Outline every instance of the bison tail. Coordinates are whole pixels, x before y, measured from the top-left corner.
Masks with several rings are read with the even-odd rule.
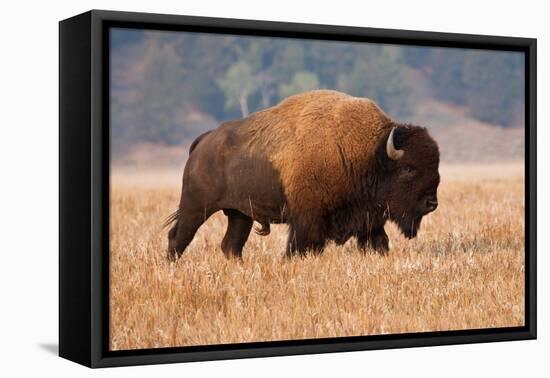
[[[167,227],[174,222],[177,221],[180,215],[180,211],[178,208],[177,210],[170,214],[163,222],[162,227],[163,229]]]
[[[270,234],[270,224],[268,223],[262,223],[261,226],[261,228],[255,227],[255,229],[254,229],[257,234],[261,236],[266,236]]]

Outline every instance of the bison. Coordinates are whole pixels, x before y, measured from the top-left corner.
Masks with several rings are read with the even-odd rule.
[[[255,113],[243,119],[225,122],[220,126],[199,136],[190,146],[189,157],[184,170],[179,208],[167,220],[166,225],[174,224],[169,232],[168,258],[174,260],[182,254],[199,228],[213,213],[222,210],[228,219],[227,230],[220,246],[225,256],[242,258],[242,248],[248,239],[254,220],[262,226],[255,231],[261,235],[270,233],[270,224],[289,224],[286,256],[303,255],[308,251],[320,254],[329,240],[341,245],[354,236],[361,250],[371,248],[381,253],[389,251],[389,241],[383,225],[389,220],[394,222],[408,239],[416,236],[423,217],[437,208],[439,147],[423,127],[396,123],[371,100],[328,90],[317,90],[289,97],[277,105]]]

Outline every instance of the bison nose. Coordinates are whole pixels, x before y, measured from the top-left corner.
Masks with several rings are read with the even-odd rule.
[[[428,199],[426,202],[426,207],[428,212],[432,212],[433,211],[437,208],[438,204],[437,199]]]

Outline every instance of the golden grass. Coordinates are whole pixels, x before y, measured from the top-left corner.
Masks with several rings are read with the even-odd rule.
[[[437,211],[425,218],[418,237],[410,241],[401,236],[393,224],[387,227],[391,245],[390,255],[360,254],[352,240],[340,248],[330,244],[323,255],[287,260],[283,258],[286,226],[272,226],[271,236],[263,237],[252,234],[243,251],[244,261],[226,260],[219,247],[226,225],[225,217],[219,212],[202,226],[183,257],[173,265],[165,260],[167,237],[159,225],[178,203],[179,186],[149,177],[148,186],[113,175],[111,194],[110,346],[112,350],[331,337],[518,326],[524,324],[524,196],[522,170],[512,168],[495,170],[469,167],[442,167],[442,181],[439,192],[440,205]],[[178,183],[182,172],[174,172]]]

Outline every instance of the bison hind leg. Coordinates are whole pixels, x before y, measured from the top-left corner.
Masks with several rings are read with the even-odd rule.
[[[171,220],[175,222],[168,234],[168,258],[170,261],[174,261],[181,256],[194,237],[197,230],[209,217],[213,212],[213,211],[205,209],[180,208],[177,213],[177,217]]]

